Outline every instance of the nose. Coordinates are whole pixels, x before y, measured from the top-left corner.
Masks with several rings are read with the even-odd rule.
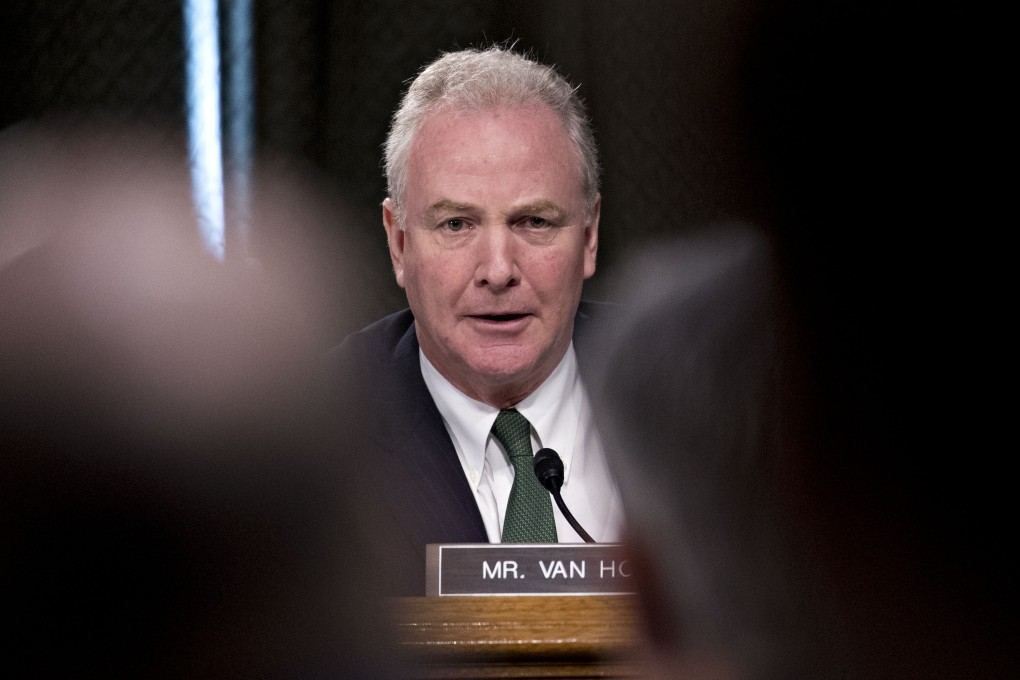
[[[499,226],[483,229],[483,237],[478,240],[478,261],[475,278],[477,286],[483,286],[495,290],[500,290],[518,285],[520,278],[516,255],[516,248],[514,236],[511,229]]]

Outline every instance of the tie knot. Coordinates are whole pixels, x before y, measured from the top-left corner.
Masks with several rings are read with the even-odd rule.
[[[503,446],[511,457],[526,456],[530,457],[533,455],[530,438],[530,422],[515,409],[505,409],[500,411],[492,427],[492,433]]]

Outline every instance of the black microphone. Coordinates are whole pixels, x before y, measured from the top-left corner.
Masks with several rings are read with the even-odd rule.
[[[549,448],[543,448],[534,454],[534,469],[536,476],[542,485],[551,493],[563,515],[581,538],[588,543],[595,543],[594,539],[583,529],[567,508],[562,498],[560,491],[564,478],[564,466],[557,452]]]

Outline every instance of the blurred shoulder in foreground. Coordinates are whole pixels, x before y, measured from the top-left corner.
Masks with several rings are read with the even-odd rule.
[[[291,263],[269,257],[256,268],[245,262],[219,262],[204,252],[195,227],[185,158],[152,134],[109,129],[80,132],[65,128],[5,133],[0,150],[3,178],[0,227],[0,554],[7,664],[49,677],[392,677],[377,593],[382,592],[355,493],[324,444],[324,415],[318,395],[318,361],[329,332],[317,312],[327,303],[296,273],[309,243],[319,239],[312,193],[293,194],[297,181],[283,174],[253,206],[256,220],[285,218],[288,236],[275,234]]]
[[[881,474],[848,484],[833,462],[830,437],[809,395],[841,387],[812,381],[811,319],[790,308],[771,241],[751,228],[729,224],[637,255],[619,281],[622,320],[612,333],[596,339],[602,346],[602,369],[593,390],[620,481],[655,669],[660,677],[761,678],[999,677],[1014,662],[1015,612],[989,598],[980,576],[999,570],[978,561],[958,570],[961,546],[943,545],[934,550],[923,540],[938,529],[937,514],[905,514],[883,498],[889,482]]]

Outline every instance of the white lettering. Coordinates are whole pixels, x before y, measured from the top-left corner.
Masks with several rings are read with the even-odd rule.
[[[543,576],[548,579],[549,578],[559,576],[566,577],[566,570],[562,561],[557,560],[552,562],[547,566],[542,562],[540,560],[540,566],[543,572]]]
[[[621,578],[630,578],[632,574],[631,567],[628,560],[621,560],[618,564],[615,560],[611,560],[607,563],[606,561],[600,561],[600,578],[606,578],[607,571],[610,579],[618,576]]]
[[[574,561],[570,561],[570,577],[573,578],[577,577],[584,578],[585,576],[585,562],[581,561],[579,565]]]
[[[524,578],[524,574],[518,574],[518,562],[511,560],[507,560],[501,562],[497,561],[494,565],[490,566],[487,561],[483,561],[482,569],[483,573],[483,579],[501,579],[510,578],[512,573],[513,579]]]
[[[539,562],[543,575],[546,579],[557,577],[566,578],[572,578],[575,573],[578,573],[578,567],[577,563],[572,561],[570,568],[571,574],[568,576],[567,568],[562,560],[551,561],[548,565],[541,561]],[[579,571],[581,578],[585,575],[582,561]]]
[[[487,561],[483,561],[483,579],[494,579],[496,578],[503,579],[502,563],[497,561],[491,568]]]

